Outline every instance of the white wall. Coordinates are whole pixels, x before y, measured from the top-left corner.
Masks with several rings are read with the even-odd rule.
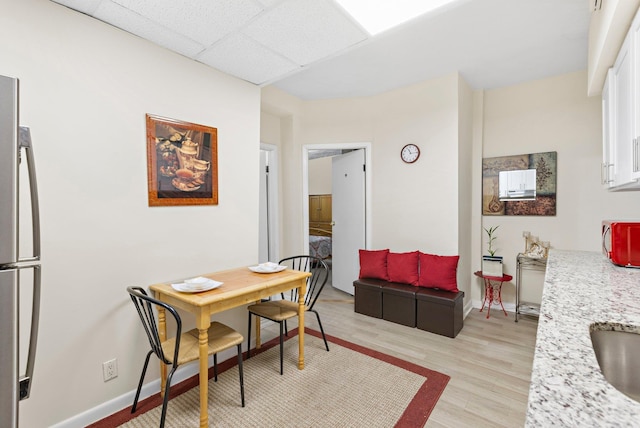
[[[492,157],[551,151],[557,151],[557,216],[483,216],[483,226],[488,227],[499,225],[496,242],[498,255],[505,257],[505,272],[515,275],[515,260],[517,253],[525,250],[521,231],[528,231],[544,240],[550,241],[552,248],[576,250],[601,251],[601,221],[609,218],[640,218],[640,192],[609,192],[600,186],[600,167],[602,151],[601,102],[599,97],[587,97],[587,72],[577,72],[504,88],[484,92],[483,157]],[[543,274],[535,275],[531,281],[523,281],[524,298],[540,303]],[[503,288],[503,299],[514,303],[514,285]],[[482,250],[486,249],[486,234],[483,239]],[[479,300],[479,284],[475,296]],[[476,174],[476,181],[482,177]]]
[[[81,14],[45,0],[0,0],[0,74],[21,78],[21,123],[31,127],[37,161],[42,221],[43,285],[40,339],[31,398],[20,405],[22,427],[47,427],[134,390],[148,346],[125,288],[130,285],[145,285],[253,263],[257,260],[260,92],[257,87],[223,74]],[[219,206],[148,208],[145,124],[145,112],[216,127],[218,131]],[[218,317],[243,332],[246,328],[246,312],[241,308]],[[117,357],[119,377],[106,383],[102,382],[102,362]],[[147,382],[159,376],[155,361],[147,375]],[[185,314],[186,327],[193,325],[192,319]]]
[[[479,155],[474,149],[474,94],[470,87],[463,79],[458,79],[458,163],[457,167],[458,177],[458,252],[460,256],[458,268],[458,282],[464,284],[463,290],[466,294],[466,303],[471,301],[471,291],[468,284],[472,284],[472,269],[474,261],[472,247],[474,241],[473,236],[474,224],[472,219],[474,215],[473,194],[474,189],[473,184],[474,172],[473,165]]]
[[[302,185],[301,168],[290,167],[290,165],[300,166],[302,162],[302,151],[301,146],[296,144],[294,139],[299,138],[300,118],[300,112],[303,104],[301,100],[273,87],[269,86],[262,89],[261,108],[263,120],[269,122],[268,128],[261,128],[261,141],[279,146],[280,178],[280,215],[281,244],[279,257],[292,254],[300,254],[304,247],[302,233],[303,229],[309,226],[302,223],[302,202],[300,197],[295,204],[289,202],[302,192]]]
[[[263,111],[261,111],[260,122],[260,139],[262,143],[264,143],[276,145],[280,143],[281,139],[281,129],[280,118],[276,115]]]

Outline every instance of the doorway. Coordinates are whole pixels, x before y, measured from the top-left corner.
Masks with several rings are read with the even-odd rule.
[[[307,226],[309,222],[309,161],[311,157],[319,155],[336,156],[346,152],[359,151],[363,152],[364,162],[364,185],[356,188],[362,193],[353,198],[346,198],[347,202],[338,202],[338,204],[362,201],[364,211],[362,215],[365,220],[359,220],[363,229],[360,237],[356,243],[351,245],[356,247],[347,250],[349,256],[332,259],[332,286],[353,295],[353,282],[357,277],[359,269],[359,262],[356,248],[368,248],[371,241],[371,173],[369,165],[371,165],[371,143],[343,143],[339,144],[309,145],[303,146],[303,168],[302,172],[303,182],[303,222],[304,226],[303,241],[304,248],[309,248],[309,230]],[[353,237],[347,237],[342,235],[350,232],[350,228],[344,229],[336,226],[335,231],[341,235],[339,241],[353,242]],[[348,207],[342,207],[333,205],[333,210],[348,211]],[[339,199],[345,201],[344,196]]]
[[[279,262],[279,241],[278,218],[278,155],[277,146],[268,144],[260,143],[260,179],[259,202],[259,263],[263,263],[268,261],[275,262]]]

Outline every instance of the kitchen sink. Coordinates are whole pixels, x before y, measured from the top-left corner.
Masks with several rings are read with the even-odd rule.
[[[640,327],[635,331],[629,331],[629,327],[604,323],[597,323],[590,326],[591,339],[598,363],[605,378],[611,385],[629,397],[640,402]],[[628,331],[619,331],[623,328]]]

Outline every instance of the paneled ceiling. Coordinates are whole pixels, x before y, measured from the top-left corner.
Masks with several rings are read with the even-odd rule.
[[[260,86],[272,84],[289,93],[303,99],[316,99],[367,96],[459,71],[473,89],[491,89],[554,75],[586,69],[590,0],[460,0],[414,19],[403,25],[372,37],[332,0],[51,0],[97,19],[224,72]]]

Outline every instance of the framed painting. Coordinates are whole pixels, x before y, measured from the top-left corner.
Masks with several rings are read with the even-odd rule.
[[[511,156],[484,158],[482,165],[482,214],[491,216],[508,215],[556,216],[557,152],[544,152]]]
[[[146,114],[148,189],[149,206],[218,205],[217,132],[217,128]]]

